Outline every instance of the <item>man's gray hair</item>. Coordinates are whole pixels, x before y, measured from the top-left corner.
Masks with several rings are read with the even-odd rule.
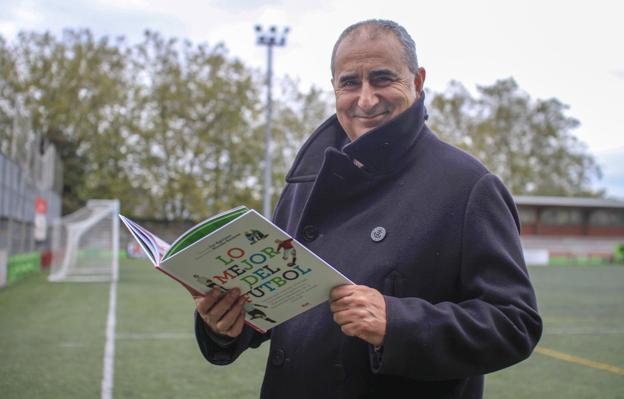
[[[370,19],[356,23],[346,28],[339,37],[334,46],[331,59],[331,67],[332,77],[334,76],[336,52],[341,42],[351,33],[361,28],[371,27],[378,30],[382,30],[393,33],[400,43],[403,48],[405,61],[409,69],[412,73],[417,74],[418,68],[418,63],[416,53],[415,42],[404,27],[395,22],[390,20],[374,19]]]

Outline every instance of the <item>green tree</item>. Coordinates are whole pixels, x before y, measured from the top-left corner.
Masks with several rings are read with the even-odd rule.
[[[258,113],[257,90],[251,73],[239,60],[228,60],[223,44],[212,47],[205,45],[194,46],[187,41],[181,43],[174,39],[167,40],[153,32],[146,32],[144,41],[132,50],[134,67],[141,83],[133,99],[131,112],[136,118],[134,150],[138,152],[134,162],[140,172],[132,176],[145,193],[149,193],[147,213],[163,219],[199,218],[240,202],[255,206],[257,199],[253,195],[256,190],[250,178],[256,174],[259,148],[253,125]]]
[[[492,86],[477,86],[478,96],[474,98],[459,82],[451,82],[445,92],[433,94],[430,107],[430,125],[443,139],[468,151],[484,162],[491,170],[501,178],[514,194],[576,196],[596,196],[602,193],[592,191],[590,185],[593,178],[600,175],[600,170],[595,161],[584,145],[570,132],[580,124],[577,120],[566,115],[567,106],[556,99],[535,100],[519,88],[515,81],[511,78],[497,81]]]
[[[261,203],[264,153],[264,75],[229,57],[223,44],[212,46],[165,38],[154,32],[146,32],[142,43],[130,46],[122,39],[95,38],[88,30],[67,31],[58,39],[48,33],[21,33],[12,45],[0,37],[0,150],[7,152],[12,141],[13,122],[18,112],[26,111],[36,132],[56,144],[64,164],[64,212],[72,211],[91,198],[121,198],[125,213],[162,219],[196,219],[242,203],[259,209]],[[479,88],[475,98],[460,83],[452,82],[444,93],[434,93],[429,108],[432,126],[444,139],[474,154],[500,176],[515,194],[572,195],[598,195],[589,188],[590,180],[601,173],[593,158],[570,132],[578,126],[578,121],[566,115],[567,107],[556,99],[534,100],[519,88],[512,78]],[[283,179],[300,146],[318,124],[333,112],[333,97],[317,88],[301,90],[297,81],[284,77],[276,79],[273,120],[273,205],[284,183]]]
[[[89,168],[93,165],[93,155],[103,153],[114,136],[110,130],[110,113],[123,105],[126,83],[122,80],[125,60],[117,45],[110,45],[107,38],[96,40],[88,30],[65,31],[61,40],[57,40],[50,34],[20,33],[15,44],[9,48],[12,58],[13,67],[10,75],[4,75],[2,86],[10,88],[10,93],[2,92],[3,100],[10,104],[6,113],[8,118],[1,121],[6,129],[16,115],[18,108],[23,107],[29,114],[34,131],[55,144],[62,158],[64,167],[63,208],[65,212],[78,208],[90,194],[84,184],[88,177]],[[109,150],[108,155],[115,154]]]
[[[4,39],[0,36],[0,152],[7,154],[10,152],[10,146],[12,139],[12,125],[15,114],[15,84],[17,71],[16,66],[16,59],[9,46]]]
[[[129,46],[122,37],[112,43],[107,37],[96,39],[88,30],[68,31],[57,39],[51,34],[21,33],[13,46],[0,39],[0,95],[0,129],[3,149],[10,143],[11,124],[20,105],[30,113],[34,130],[56,144],[64,164],[64,213],[82,206],[88,198],[120,198],[124,212],[134,216],[165,220],[198,219],[241,203],[259,209],[262,198],[265,114],[263,74],[228,56],[225,45],[197,45],[148,31],[140,43]],[[297,82],[286,77],[277,79],[273,126],[273,146],[274,202],[284,183],[283,179],[301,143],[331,111],[329,95],[315,88],[302,92]]]
[[[273,185],[272,190],[273,196],[271,204],[275,205],[284,183],[286,174],[291,166],[300,147],[319,125],[335,111],[333,94],[322,90],[314,86],[305,91],[300,88],[298,81],[287,76],[278,80],[276,85],[278,94],[274,104],[274,119],[272,127],[273,153],[272,179]],[[260,126],[263,135],[264,133],[265,123]]]

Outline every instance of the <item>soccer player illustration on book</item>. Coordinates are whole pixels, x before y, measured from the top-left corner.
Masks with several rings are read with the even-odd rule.
[[[269,237],[265,234],[264,234],[258,230],[254,229],[251,230],[246,232],[245,231],[245,236],[250,242],[250,244],[254,244],[264,238]]]
[[[251,320],[259,319],[263,319],[271,323],[275,323],[275,321],[267,316],[264,312],[256,308],[254,309],[247,310],[247,314],[251,317]],[[255,306],[257,305],[253,305],[251,306]]]
[[[209,278],[195,274],[193,276],[197,282],[201,284],[206,286],[207,288],[211,288],[215,287],[220,288],[221,292],[225,292],[228,290],[223,287],[215,283]]]
[[[275,321],[267,316],[263,311],[258,309],[260,307],[264,308],[268,308],[267,306],[259,304],[252,304],[250,305],[246,305],[245,308],[246,311],[251,318],[251,320],[259,319],[263,319],[271,323],[275,323]],[[222,293],[226,293],[228,290],[222,286],[214,282],[209,278],[195,274],[193,276],[199,283],[204,285],[208,288],[217,287]]]
[[[295,265],[296,261],[296,250],[294,247],[292,238],[281,241],[279,240],[274,240],[277,245],[276,252],[279,253],[283,248],[282,257],[283,260],[287,260],[289,256],[292,256],[292,261],[286,264],[291,267]]]

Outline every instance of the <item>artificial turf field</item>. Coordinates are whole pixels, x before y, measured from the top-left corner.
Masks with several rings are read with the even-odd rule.
[[[529,270],[537,291],[540,310],[545,322],[545,331],[537,351],[525,362],[486,377],[486,398],[532,398],[624,398],[624,266],[562,266],[558,267],[533,267]],[[178,284],[152,269],[145,260],[122,260],[117,298],[114,382],[113,398],[257,398],[269,344],[255,350],[247,351],[234,365],[218,368],[205,362],[197,350],[193,335],[193,300]],[[17,398],[100,398],[106,320],[108,309],[109,283],[48,283],[44,274],[39,273],[0,291],[0,397],[4,399]]]

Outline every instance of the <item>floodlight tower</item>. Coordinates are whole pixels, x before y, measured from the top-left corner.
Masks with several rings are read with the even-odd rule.
[[[267,77],[266,81],[267,89],[267,107],[266,118],[265,143],[264,180],[263,207],[263,213],[266,218],[271,218],[271,142],[272,118],[272,54],[274,46],[283,47],[286,43],[286,37],[289,31],[289,27],[284,27],[280,32],[274,24],[265,31],[261,25],[256,25],[255,28],[257,39],[257,44],[267,46]]]

